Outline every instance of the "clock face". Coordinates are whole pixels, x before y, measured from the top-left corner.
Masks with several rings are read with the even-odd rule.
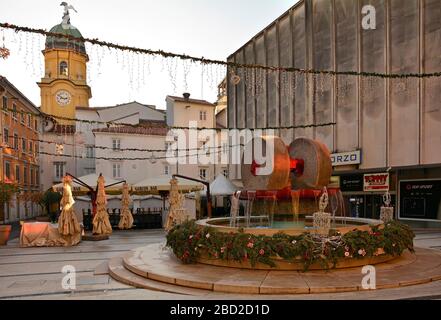
[[[71,96],[69,92],[64,90],[61,90],[56,93],[56,99],[57,103],[61,106],[65,106],[69,104],[70,104],[71,100]]]

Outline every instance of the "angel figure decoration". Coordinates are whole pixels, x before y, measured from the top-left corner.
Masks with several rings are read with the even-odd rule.
[[[121,211],[120,220],[118,226],[119,229],[124,230],[128,230],[132,228],[134,220],[131,212],[130,211],[129,206],[131,202],[131,199],[129,193],[129,188],[127,183],[124,183],[123,187],[121,203]]]
[[[388,190],[383,196],[383,198],[384,206],[381,207],[380,212],[380,220],[384,222],[385,223],[392,221],[393,221],[394,217],[394,208],[395,207],[391,206],[391,196]]]
[[[184,196],[179,193],[178,184],[178,180],[174,178],[170,182],[171,186],[169,200],[170,205],[169,208],[169,212],[165,227],[165,231],[170,231],[173,227],[180,224],[184,222],[186,214],[186,210],[184,207]]]
[[[72,189],[71,185],[72,181],[69,176],[65,176],[63,180],[63,193],[61,201],[61,214],[59,218],[58,225],[58,230],[62,238],[65,240],[66,246],[72,246],[76,245],[80,242],[81,238],[81,228],[76,216],[73,206],[75,202],[72,195]]]
[[[97,206],[97,212],[93,219],[93,235],[110,235],[112,232],[112,228],[109,220],[109,216],[107,212],[107,201],[105,191],[105,179],[101,174],[98,179],[98,189],[96,202]]]
[[[329,199],[329,198],[326,186],[321,197],[320,196],[319,207],[319,212],[314,213],[313,216],[313,226],[317,233],[323,235],[328,235],[331,227],[331,215],[330,213],[326,213],[325,211],[328,205]]]

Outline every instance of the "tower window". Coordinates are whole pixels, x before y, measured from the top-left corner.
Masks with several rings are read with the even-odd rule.
[[[67,76],[68,76],[68,65],[66,61],[61,61],[59,67],[59,71],[60,75]]]

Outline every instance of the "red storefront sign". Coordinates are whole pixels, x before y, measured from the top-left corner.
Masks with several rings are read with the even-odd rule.
[[[383,173],[379,174],[368,174],[364,175],[364,190],[365,192],[374,191],[389,191],[390,184],[389,183],[389,173]]]

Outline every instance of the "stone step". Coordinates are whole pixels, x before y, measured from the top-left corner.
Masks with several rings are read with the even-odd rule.
[[[123,257],[119,256],[111,259],[108,264],[109,271],[109,275],[115,280],[122,283],[138,288],[170,293],[174,293],[179,294],[193,296],[200,296],[207,295],[209,291],[191,288],[188,288],[164,283],[145,278],[135,274],[126,269],[123,264]]]

